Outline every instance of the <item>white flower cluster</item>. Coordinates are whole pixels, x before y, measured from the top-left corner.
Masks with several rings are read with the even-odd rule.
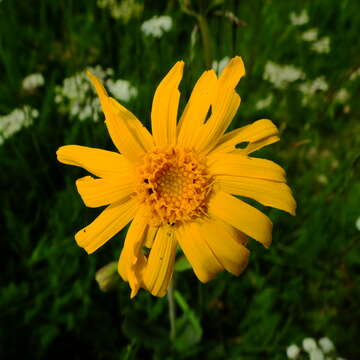
[[[303,94],[302,105],[304,106],[308,105],[310,101],[314,94],[320,91],[327,91],[328,89],[328,85],[324,77],[319,77],[311,81],[307,81],[299,85],[299,89],[302,94]]]
[[[360,230],[360,215],[356,220],[355,225],[356,228],[359,232]]]
[[[355,80],[360,77],[360,67],[358,68],[353,72],[351,74],[349,79],[352,81]]]
[[[222,59],[218,61],[219,60],[214,60],[212,63],[212,69],[214,69],[217,73],[219,75],[221,74],[223,70],[226,66],[230,60],[231,59],[227,56]]]
[[[324,37],[312,43],[311,48],[314,52],[321,53],[329,53],[330,51],[330,38],[328,37]]]
[[[39,114],[38,110],[34,109],[27,105],[26,105],[21,108],[14,109],[12,112],[4,116],[0,116],[0,145],[2,145],[6,139],[10,137],[19,131],[24,127],[28,127],[33,123],[33,119],[37,118]]]
[[[303,33],[302,34],[301,39],[308,42],[312,42],[316,40],[317,40],[318,34],[318,30],[317,28],[313,28],[308,30]]]
[[[114,97],[121,101],[126,102],[130,101],[132,98],[136,98],[138,94],[138,92],[136,88],[130,84],[130,82],[126,80],[121,79],[115,80],[110,79],[106,81],[106,83],[107,87]]]
[[[286,353],[288,359],[297,359],[302,351],[306,354],[310,360],[346,360],[337,356],[336,358],[335,351],[335,347],[332,341],[328,337],[324,337],[319,339],[318,343],[312,338],[304,338],[302,344],[302,348],[297,346],[296,344],[292,344],[287,348]]]
[[[304,9],[300,12],[302,13],[296,14],[295,12],[291,12],[290,15],[290,20],[293,26],[300,26],[305,24],[309,22],[309,17],[307,12],[308,11]]]
[[[108,9],[111,15],[114,19],[122,19],[126,23],[132,18],[136,18],[142,13],[143,9],[143,4],[138,2],[135,0],[123,0],[119,2],[118,0],[97,0],[97,4],[99,8]]]
[[[42,74],[40,73],[32,73],[34,74],[30,74],[23,79],[22,84],[22,88],[27,91],[32,91],[41,86],[44,85],[44,78]]]
[[[318,30],[317,28],[313,28],[304,32],[301,37],[302,39],[303,40],[311,43],[311,50],[318,53],[323,53],[323,54],[331,52],[330,51],[330,38],[327,36],[318,39]]]
[[[170,16],[155,16],[150,19],[144,22],[141,26],[141,31],[147,36],[151,36],[156,38],[160,38],[166,32],[170,31],[172,27],[173,24],[172,19]]]
[[[350,97],[350,94],[346,88],[340,88],[336,93],[334,97],[335,102],[342,104],[345,104]]]
[[[95,122],[99,120],[100,110],[100,104],[98,99],[95,95],[89,80],[84,72],[80,72],[64,80],[62,86],[57,86],[55,89],[55,101],[58,105],[61,112],[69,114],[71,119],[78,118],[81,122],[87,119],[91,119]],[[109,77],[114,76],[114,71],[109,68],[105,70],[101,68],[102,67],[98,65],[95,67],[87,69],[99,78],[108,88],[111,94],[119,101],[127,102],[136,97],[138,93],[136,88],[131,85],[128,81],[122,79],[114,80]]]
[[[263,77],[266,81],[267,80],[273,84],[275,88],[281,89],[285,89],[289,84],[296,81],[300,79],[305,79],[305,74],[302,70],[291,65],[280,65],[270,61],[268,61],[265,66]]]
[[[261,110],[266,108],[270,106],[273,100],[273,94],[269,94],[266,98],[260,100],[255,104],[255,108],[258,110]]]

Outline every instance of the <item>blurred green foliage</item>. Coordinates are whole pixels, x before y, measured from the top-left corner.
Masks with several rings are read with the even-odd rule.
[[[282,131],[282,141],[265,149],[259,154],[276,161],[285,167],[298,204],[298,214],[295,218],[276,210],[265,209],[274,222],[274,241],[269,251],[251,241],[252,256],[248,268],[240,278],[223,273],[207,285],[199,283],[190,269],[175,274],[176,340],[170,342],[167,298],[157,299],[142,290],[135,299],[129,300],[129,286],[119,280],[115,291],[102,294],[95,281],[95,270],[118,258],[126,230],[90,257],[74,243],[74,233],[92,220],[99,211],[84,208],[73,184],[85,171],[57,164],[55,150],[63,144],[77,144],[114,150],[103,123],[75,122],[58,112],[54,100],[54,89],[64,78],[97,64],[114,69],[116,74],[131,81],[139,90],[139,97],[126,105],[149,127],[152,96],[158,82],[179,58],[186,62],[185,75],[181,85],[182,107],[197,78],[205,68],[205,61],[196,19],[182,11],[177,1],[138,1],[145,6],[143,12],[126,22],[112,18],[108,10],[99,8],[95,1],[49,0],[25,1],[3,0],[0,5],[0,113],[4,114],[27,103],[39,110],[40,115],[33,125],[10,138],[0,147],[1,228],[0,333],[0,359],[14,359],[24,354],[29,359],[56,359],[65,356],[77,359],[285,359],[285,348],[292,342],[300,343],[305,336],[330,336],[342,357],[355,360],[360,357],[359,340],[359,233],[354,224],[360,215],[360,104],[358,100],[360,77],[350,81],[351,74],[360,66],[360,3],[352,0],[284,1],[217,1],[207,14],[214,60],[240,54],[244,59],[248,75],[237,87],[243,101],[232,127],[242,126],[260,118],[271,118]],[[303,106],[295,83],[284,90],[278,90],[262,78],[265,64],[270,60],[282,64],[291,64],[301,68],[310,80],[323,75],[329,85],[328,91],[315,95],[311,105]],[[145,37],[140,30],[141,24],[152,15],[169,14],[173,19],[173,29],[159,39]],[[321,36],[330,36],[332,49],[329,54],[315,54],[301,38],[302,30],[317,27]],[[33,72],[42,72],[46,85],[31,94],[21,91],[22,78]],[[307,9],[310,18],[307,26],[292,26],[288,14]],[[339,88],[346,88],[351,95],[345,105],[333,101]],[[270,94],[275,97],[267,109],[257,110],[256,103]],[[178,270],[186,270],[186,263],[179,263]]]

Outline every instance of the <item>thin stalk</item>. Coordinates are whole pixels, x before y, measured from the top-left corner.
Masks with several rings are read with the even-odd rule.
[[[203,45],[205,64],[208,69],[210,69],[212,65],[212,50],[210,33],[208,23],[205,14],[197,14],[197,18],[199,26],[202,39]]]
[[[176,336],[176,326],[175,322],[176,318],[175,307],[174,296],[174,292],[173,281],[171,281],[170,287],[169,287],[167,295],[168,301],[169,310],[170,330],[170,338],[173,342]]]

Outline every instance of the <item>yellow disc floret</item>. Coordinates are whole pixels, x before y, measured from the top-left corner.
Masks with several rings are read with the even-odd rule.
[[[192,151],[180,148],[171,147],[166,149],[155,149],[147,153],[143,156],[141,164],[137,168],[138,179],[137,190],[137,194],[140,200],[148,210],[148,216],[149,224],[153,226],[159,226],[167,223],[172,225],[182,221],[191,220],[207,213],[207,201],[211,188],[211,179],[207,173],[204,159]]]

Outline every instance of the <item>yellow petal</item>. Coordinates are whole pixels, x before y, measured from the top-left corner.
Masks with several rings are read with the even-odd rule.
[[[129,196],[134,190],[134,179],[131,173],[128,173],[121,176],[112,178],[96,179],[90,176],[86,176],[79,179],[76,182],[77,189],[86,206],[91,207],[98,207],[110,204]]]
[[[131,298],[137,294],[142,282],[142,272],[146,262],[145,256],[143,255],[141,251],[145,237],[147,226],[147,221],[142,208],[140,208],[131,223],[125,239],[124,246],[121,253],[118,265],[118,269],[119,273],[124,280],[129,282],[131,289]]]
[[[262,179],[250,178],[224,175],[224,176],[216,176],[216,182],[220,184],[222,190],[229,193],[254,199],[264,205],[269,206],[289,212],[291,215],[295,215],[296,203],[292,195],[291,189],[286,184]]]
[[[121,231],[123,227],[127,225],[135,215],[138,203],[134,198],[127,198],[110,205],[89,225],[78,232],[75,236],[75,238],[79,246],[84,248],[89,254],[95,251],[110,239],[116,234]]]
[[[207,243],[219,261],[227,271],[237,276],[245,269],[248,263],[249,254],[249,250],[239,242],[238,242],[236,238],[232,236],[222,224],[222,221],[210,219],[201,223],[201,231]]]
[[[76,145],[68,145],[60,147],[57,151],[57,160],[62,163],[81,167],[93,174],[99,177],[117,177],[132,171],[132,167],[126,158],[122,155],[118,153],[99,149]]]
[[[152,148],[153,144],[152,136],[136,117],[129,111],[115,100],[107,95],[106,91],[98,79],[92,74],[89,72],[87,73],[97,92],[106,119],[106,123],[108,130],[113,142],[120,152],[130,159],[135,160],[139,159],[140,154]]]
[[[178,86],[181,80],[183,72],[184,62],[182,61],[178,61],[160,83],[156,90],[153,100],[151,115],[152,131],[155,143],[157,146],[162,147],[170,145],[175,145],[176,139],[176,128],[177,114],[180,95],[178,88]]]
[[[216,90],[217,78],[214,69],[203,73],[195,85],[188,102],[178,124],[178,140],[177,142],[179,146],[192,147],[194,140],[200,128],[205,121],[208,113],[215,90]]]
[[[148,226],[145,238],[144,245],[146,247],[150,249],[152,246],[158,230],[159,229],[158,227]]]
[[[271,243],[272,233],[272,223],[267,216],[255,208],[240,200],[222,191],[218,191],[210,198],[208,208],[209,214],[212,216],[217,217],[230,224],[250,237],[262,243],[265,247],[269,247]]]
[[[229,224],[220,219],[212,219],[217,222],[223,227],[228,234],[238,242],[246,247],[248,243],[248,237],[243,233]]]
[[[228,175],[264,179],[270,180],[272,181],[285,182],[285,171],[277,164],[269,160],[245,156],[240,154],[232,153],[215,153],[208,156],[208,164],[210,173],[214,175]]]
[[[167,226],[161,226],[159,229],[150,252],[146,266],[144,270],[143,277],[144,286],[152,295],[160,297],[164,296],[166,294],[173,272],[173,268],[176,252],[177,243],[175,239],[173,230]]]
[[[216,274],[225,268],[220,263],[204,238],[200,228],[200,224],[197,222],[185,222],[178,227],[175,234],[181,248],[190,264],[191,264],[196,275],[201,282],[205,283],[211,280]]]
[[[117,143],[126,150],[126,146],[136,149],[140,152],[149,151],[154,147],[153,137],[143,124],[136,118],[137,117],[119,103],[113,98],[109,97],[110,106],[114,112],[114,121],[106,120],[106,124],[109,130],[116,139]],[[125,135],[129,137],[129,139],[124,139]]]
[[[214,148],[234,117],[240,104],[240,96],[235,92],[235,88],[241,77],[245,75],[245,70],[243,62],[241,58],[237,56],[232,59],[223,71],[217,83],[217,88],[212,103],[212,112],[210,117],[203,127],[199,136],[196,142],[195,148],[200,152],[208,153]]]
[[[213,151],[216,152],[229,152],[235,150],[235,145],[246,142],[250,143],[245,149],[241,149],[244,154],[248,154],[268,144],[269,138],[271,138],[271,143],[279,140],[278,134],[279,134],[277,127],[268,119],[262,119],[251,124],[234,130],[222,136]]]

